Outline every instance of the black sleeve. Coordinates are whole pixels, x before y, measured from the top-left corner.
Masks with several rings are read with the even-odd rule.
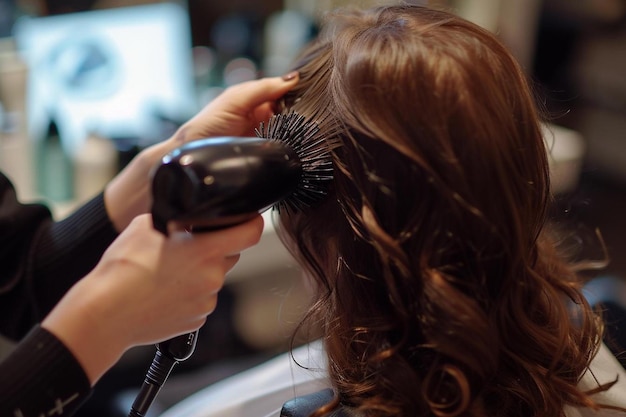
[[[117,234],[107,215],[102,194],[100,194],[62,221],[54,222],[49,211],[45,206],[33,204],[26,205],[17,201],[13,186],[5,176],[0,173],[0,333],[13,340],[18,340],[24,336],[33,325],[41,321],[73,284],[88,273],[97,263],[104,251],[115,238]]]
[[[53,335],[41,327],[36,326],[0,365],[0,416],[71,416],[85,401],[91,395],[91,389],[89,381],[82,368],[68,349]]]

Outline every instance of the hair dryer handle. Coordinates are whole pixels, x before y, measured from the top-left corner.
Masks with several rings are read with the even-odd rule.
[[[196,344],[198,333],[198,329],[194,332],[181,335],[157,344],[157,351],[147,374],[141,389],[132,405],[129,413],[129,417],[146,417],[148,410],[174,367],[178,362],[186,360],[193,354]]]
[[[177,336],[173,338],[157,344],[157,349],[164,355],[177,362],[183,361],[189,358],[194,353],[198,335],[198,329],[197,331]]]

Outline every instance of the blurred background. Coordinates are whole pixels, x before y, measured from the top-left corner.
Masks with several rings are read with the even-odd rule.
[[[22,201],[46,201],[59,219],[92,196],[142,148],[169,137],[179,125],[230,85],[261,76],[285,74],[297,51],[314,35],[325,11],[341,6],[395,3],[391,1],[289,0],[171,1],[113,0],[0,0],[0,169],[12,179]],[[626,0],[418,0],[409,3],[446,7],[496,33],[519,60],[533,82],[549,120],[545,132],[552,149],[552,170],[555,199],[551,215],[556,223],[575,231],[581,258],[610,259],[607,267],[591,276],[588,291],[591,302],[605,304],[611,345],[617,354],[625,344],[622,318],[626,297],[623,281],[626,269],[626,81]],[[268,216],[262,243],[244,254],[220,296],[218,308],[201,331],[196,354],[176,368],[151,411],[155,414],[201,388],[288,349],[292,331],[306,308],[307,298],[297,267],[277,239]],[[79,416],[125,416],[154,353],[154,347],[132,349],[98,384],[94,394]],[[313,329],[295,342],[300,344],[315,336]],[[13,345],[4,340],[0,352],[5,355]]]

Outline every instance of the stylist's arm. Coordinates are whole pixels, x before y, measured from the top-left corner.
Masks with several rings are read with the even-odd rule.
[[[263,228],[263,221],[260,215],[248,222],[235,227],[210,233],[192,234],[177,230],[166,237],[153,230],[150,215],[138,216],[109,248],[96,268],[70,290],[43,322],[42,326],[55,335],[70,349],[84,369],[92,385],[131,347],[159,342],[174,336],[196,330],[203,325],[207,317],[216,307],[218,291],[223,287],[225,274],[237,263],[240,252],[258,242]]]

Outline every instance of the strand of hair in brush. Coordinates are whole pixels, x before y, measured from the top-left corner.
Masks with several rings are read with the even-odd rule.
[[[285,114],[278,114],[271,117],[266,125],[262,122],[255,131],[258,137],[278,141],[290,147],[299,158],[302,168],[302,177],[298,187],[290,196],[276,204],[275,208],[279,211],[283,209],[300,211],[311,206],[325,197],[333,177],[333,164],[327,140],[320,132],[319,124],[308,120],[303,116],[293,111]]]

